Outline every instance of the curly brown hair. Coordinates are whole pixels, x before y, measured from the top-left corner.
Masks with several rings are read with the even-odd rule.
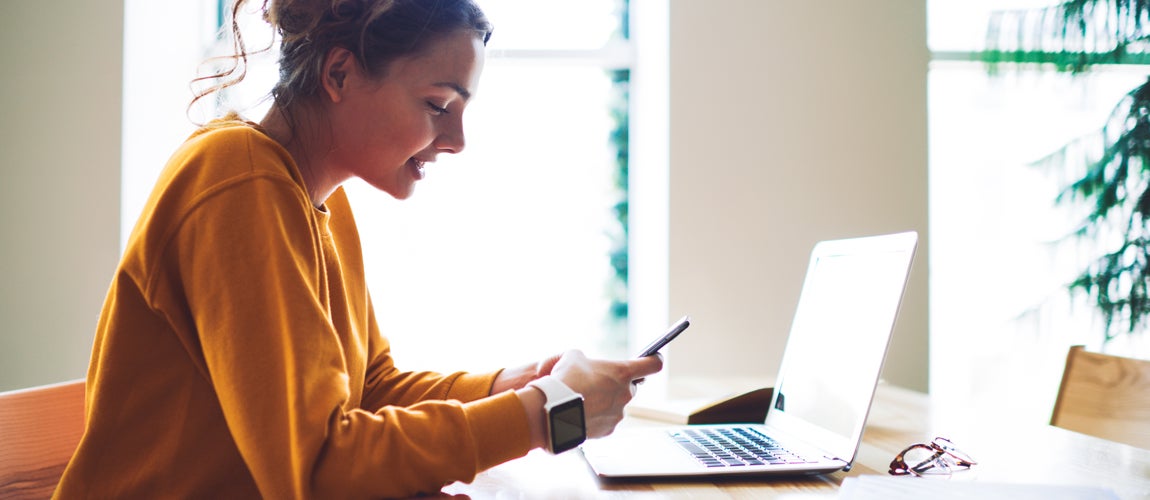
[[[315,97],[319,93],[321,71],[324,58],[332,48],[343,47],[352,52],[366,73],[375,77],[383,77],[390,63],[402,57],[419,55],[434,42],[447,35],[462,31],[471,31],[486,44],[492,34],[492,26],[480,8],[471,0],[263,0],[261,7],[264,19],[270,24],[280,41],[279,81],[270,92],[280,110],[290,110],[295,103]],[[190,107],[201,98],[241,82],[246,75],[248,53],[236,18],[241,8],[251,0],[236,0],[231,9],[231,36],[234,50],[229,67],[194,81],[215,80],[216,84],[195,93]]]

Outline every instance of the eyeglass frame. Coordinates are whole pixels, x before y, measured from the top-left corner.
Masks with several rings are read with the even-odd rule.
[[[965,470],[978,463],[972,457],[958,449],[950,439],[942,437],[936,437],[928,443],[914,443],[903,450],[892,460],[888,473],[892,475],[911,475],[920,476],[932,474],[925,471],[935,467],[945,468],[947,475],[953,467]],[[931,456],[912,467],[905,462],[905,455],[912,450],[921,448],[931,451]],[[948,456],[953,460],[953,464],[940,460]]]

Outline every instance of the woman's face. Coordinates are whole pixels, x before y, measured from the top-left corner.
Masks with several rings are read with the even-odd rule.
[[[423,55],[394,60],[381,80],[365,77],[357,65],[350,63],[338,103],[333,103],[330,116],[332,127],[332,148],[326,159],[339,177],[358,177],[399,200],[411,196],[415,182],[423,178],[426,164],[435,161],[439,153],[459,153],[465,146],[462,116],[469,99],[476,91],[484,60],[484,45],[472,32],[460,32],[435,41]]]

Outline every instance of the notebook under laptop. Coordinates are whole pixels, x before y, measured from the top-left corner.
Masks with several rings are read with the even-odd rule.
[[[631,477],[800,474],[817,474],[849,469],[856,455],[904,291],[917,243],[915,231],[894,234],[818,242],[812,252],[765,423],[623,428],[605,438],[587,441],[580,449],[593,470],[601,477]],[[734,452],[715,451],[723,445],[734,445]],[[761,438],[771,438],[776,445],[764,444]]]

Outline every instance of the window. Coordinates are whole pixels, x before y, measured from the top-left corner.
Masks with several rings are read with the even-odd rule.
[[[1076,78],[1034,68],[1007,69],[992,78],[976,55],[982,49],[990,11],[1006,7],[1031,7],[1051,2],[929,2],[928,39],[934,55],[929,76],[931,279],[931,391],[949,400],[969,398],[997,405],[1002,414],[1038,421],[1048,421],[1069,344],[1080,343],[1100,350],[1101,325],[1084,297],[1070,295],[1066,288],[1092,250],[1064,239],[1083,215],[1074,206],[1054,204],[1056,195],[1073,174],[1033,164],[1075,138],[1098,130],[1122,96],[1145,80],[1150,70],[1143,66],[1104,66]],[[1109,345],[1110,352],[1132,346]]]
[[[609,137],[621,125],[610,112],[628,78],[612,78],[629,67],[629,50],[617,34],[627,6],[615,0],[572,3],[552,0],[479,0],[495,27],[480,89],[465,115],[468,147],[461,155],[442,155],[408,201],[399,202],[358,183],[348,186],[363,236],[368,279],[381,328],[392,343],[400,368],[477,370],[528,362],[574,347],[603,354],[625,337],[625,318],[612,317],[612,289],[621,285],[608,258],[626,236],[613,207],[626,197],[617,186],[620,165]]]

